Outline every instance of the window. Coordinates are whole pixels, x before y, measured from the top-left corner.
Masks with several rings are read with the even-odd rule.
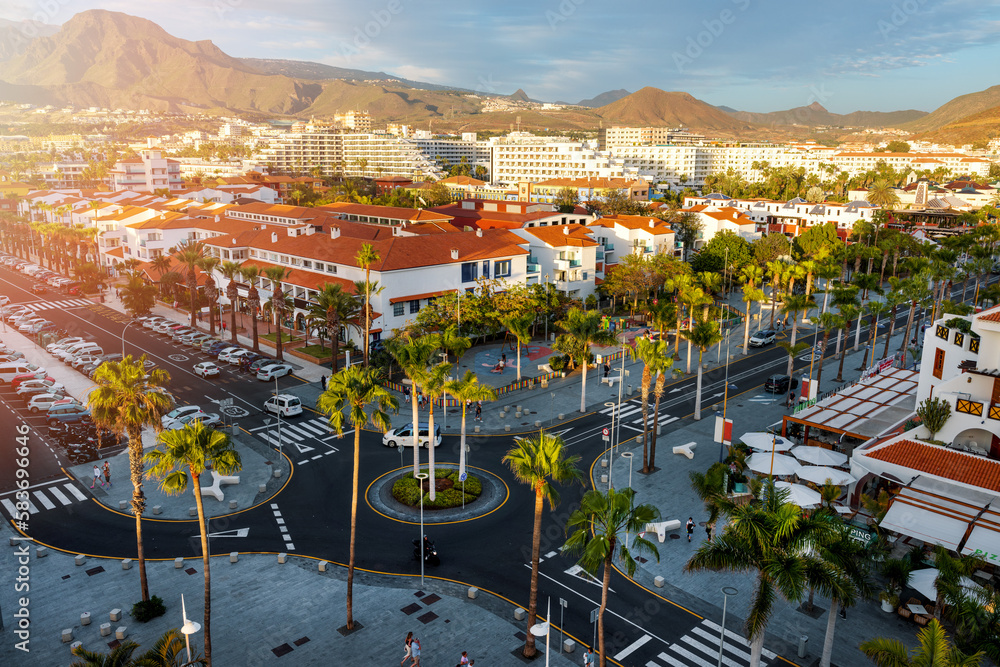
[[[335,265],[331,264],[327,264],[326,266],[326,270],[328,273],[335,274],[337,273],[337,268]]]
[[[482,262],[482,275],[484,279],[488,279],[490,276],[490,264],[489,260],[487,260]]]
[[[476,280],[478,276],[478,264],[474,262],[469,263],[463,263],[461,267],[462,274],[461,276],[462,282],[472,282]]]
[[[402,317],[404,314],[404,303],[400,302],[400,303],[393,304],[393,315],[396,317]]]
[[[412,300],[407,303],[409,303],[409,313],[414,314],[418,313],[420,309],[420,300]]]
[[[942,378],[944,363],[945,351],[939,348],[935,350],[935,355],[933,365],[933,376],[938,379]]]
[[[509,277],[511,274],[511,260],[495,261],[494,264],[494,277]]]

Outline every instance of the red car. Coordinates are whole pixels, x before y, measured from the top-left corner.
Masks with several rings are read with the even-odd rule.
[[[16,390],[23,381],[35,379],[43,379],[55,382],[55,379],[49,376],[41,377],[38,376],[37,372],[30,372],[17,375],[13,377],[10,383],[12,389]]]

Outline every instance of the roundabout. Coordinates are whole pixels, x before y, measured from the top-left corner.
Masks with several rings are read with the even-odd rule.
[[[442,524],[466,522],[485,517],[503,506],[510,494],[509,488],[501,478],[484,469],[467,466],[467,470],[472,471],[481,488],[480,493],[473,500],[471,492],[465,492],[466,502],[464,507],[438,508],[425,505],[423,509],[423,523],[428,524]],[[393,488],[401,480],[412,475],[412,465],[390,471],[375,479],[366,490],[365,499],[370,508],[382,516],[403,523],[418,524],[420,519],[420,505],[411,506],[396,499],[393,494]],[[460,490],[462,482],[455,483],[452,477],[457,478],[457,474],[437,479],[439,492],[444,487]],[[458,464],[445,463],[435,465],[435,472],[450,471],[457,473]],[[413,495],[419,497],[414,487]]]

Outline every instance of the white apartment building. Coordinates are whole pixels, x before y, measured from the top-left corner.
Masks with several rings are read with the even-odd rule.
[[[600,248],[597,260],[605,265],[597,269],[603,275],[607,266],[619,263],[624,255],[633,254],[653,255],[666,254],[674,257],[678,251],[674,233],[668,223],[653,217],[626,215],[608,215],[589,221],[588,226]]]
[[[581,224],[565,224],[567,225],[541,227],[536,226],[510,230],[525,241],[530,254],[527,260],[527,284],[545,283],[554,284],[555,288],[572,298],[585,299],[595,291],[596,283],[595,278],[603,278],[603,265],[598,271],[598,267],[603,261],[604,249],[593,237],[590,229]]]
[[[627,145],[699,143],[705,140],[704,135],[695,134],[679,128],[655,127],[611,127],[609,128],[600,128],[598,136],[598,148],[603,151],[615,147]]]
[[[588,177],[637,179],[638,170],[625,164],[622,159],[597,150],[587,142],[576,142],[563,138],[537,137],[527,132],[512,132],[506,136],[491,139],[492,153],[490,173],[494,182],[514,184],[524,181],[535,182],[558,178],[584,178]]]
[[[863,200],[854,201],[844,204],[830,202],[812,203],[798,197],[786,202],[761,199],[734,199],[719,193],[713,193],[703,197],[684,197],[684,210],[694,210],[703,207],[724,211],[734,210],[756,225],[756,232],[777,232],[796,237],[811,226],[832,223],[836,226],[838,236],[843,239],[847,238],[858,220],[870,221],[879,208]]]
[[[130,190],[140,192],[153,192],[160,189],[165,189],[170,191],[179,190],[184,187],[180,172],[180,163],[173,159],[164,158],[160,149],[156,148],[144,148],[139,151],[140,157],[123,160],[117,163],[110,173],[112,190]]]

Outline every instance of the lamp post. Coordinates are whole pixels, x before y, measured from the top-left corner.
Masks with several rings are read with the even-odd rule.
[[[554,402],[555,394],[554,392],[550,392],[550,427],[554,422]]]
[[[275,376],[275,387],[276,409],[276,413],[278,432],[278,444],[279,458],[282,454],[281,423],[281,415],[280,408],[277,403],[278,389],[278,378],[279,377]]]
[[[188,662],[192,662],[190,643],[190,635],[196,633],[201,629],[201,625],[199,623],[189,620],[186,615],[186,608],[183,593],[182,596],[182,615],[184,623],[180,631],[185,635],[185,639]]]
[[[717,667],[722,667],[725,632],[725,622],[728,597],[738,594],[738,590],[728,586],[721,589],[724,595],[724,604],[720,635],[720,646]]]
[[[424,557],[423,510],[423,481],[429,478],[429,473],[417,473],[413,476],[418,480],[418,486],[420,490],[420,532],[417,549],[420,562],[421,580],[421,586],[424,586],[424,577],[425,561]]]
[[[634,453],[630,451],[628,452],[623,452],[621,455],[622,457],[627,459],[629,463],[629,479],[628,488],[631,489],[632,479],[632,475],[633,461]],[[626,530],[626,548],[629,544],[630,538],[630,534],[628,528]]]
[[[610,408],[611,422],[609,433],[610,451],[608,477],[609,491],[613,485],[612,475],[614,451],[614,432],[616,413],[616,404],[611,401],[603,403],[606,407]]]
[[[536,637],[540,637],[544,636],[546,639],[545,658],[545,665],[548,667],[549,663],[549,636],[550,624],[549,620],[551,607],[551,598],[549,598],[547,605],[546,621],[542,623],[536,623],[530,630],[531,634]]]
[[[125,355],[125,334],[128,327],[136,323],[133,321],[128,322],[123,329],[121,336],[122,353],[123,359]]]

